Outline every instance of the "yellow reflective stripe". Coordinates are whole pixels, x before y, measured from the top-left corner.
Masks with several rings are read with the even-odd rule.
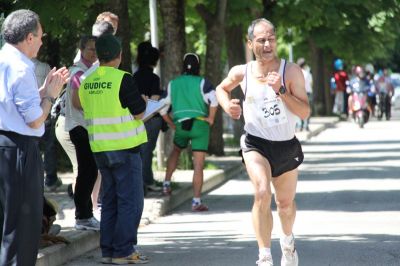
[[[144,131],[146,131],[146,129],[144,125],[141,125],[140,127],[132,129],[128,131],[122,132],[99,133],[90,134],[89,136],[89,140],[91,141],[104,140],[114,140],[125,139],[131,137],[137,136],[138,135]]]
[[[131,114],[126,116],[115,117],[107,118],[98,118],[86,119],[87,126],[100,125],[106,125],[119,124],[127,122],[132,121],[134,120]]]

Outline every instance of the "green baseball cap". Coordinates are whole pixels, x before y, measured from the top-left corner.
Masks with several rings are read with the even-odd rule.
[[[118,56],[121,51],[121,44],[120,42],[114,35],[110,34],[106,34],[102,35],[97,39],[95,44],[97,56],[99,60],[99,61],[103,61],[108,62],[114,59]]]

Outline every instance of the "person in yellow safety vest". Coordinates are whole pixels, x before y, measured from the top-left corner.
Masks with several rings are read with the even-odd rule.
[[[103,263],[124,264],[148,263],[147,258],[139,253],[134,247],[137,243],[137,232],[143,210],[144,200],[141,160],[139,149],[140,145],[148,141],[145,126],[141,119],[146,107],[146,100],[141,97],[137,86],[134,82],[131,74],[117,69],[121,61],[121,45],[118,39],[109,33],[98,38],[96,42],[96,52],[101,65],[83,81],[79,89],[79,99],[87,126],[91,148],[94,154],[95,159],[102,176],[102,186],[103,192],[100,231],[100,242]]]

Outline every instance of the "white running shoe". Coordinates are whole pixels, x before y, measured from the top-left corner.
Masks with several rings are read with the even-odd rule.
[[[93,217],[86,219],[76,219],[75,225],[75,229],[80,230],[89,230],[100,231],[100,222]]]
[[[257,262],[256,260],[256,265],[261,266],[273,266],[273,262],[272,257],[271,255],[266,255],[262,257],[261,256]]]
[[[281,265],[282,266],[298,266],[299,261],[297,252],[296,250],[294,236],[290,244],[288,245],[284,243],[283,242],[281,239],[280,243],[282,252]]]

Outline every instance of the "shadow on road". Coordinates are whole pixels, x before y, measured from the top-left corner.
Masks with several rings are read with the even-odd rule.
[[[400,139],[399,141],[395,140],[375,141],[376,140],[372,141],[350,141],[324,142],[312,141],[314,142],[307,142],[302,146],[334,146],[353,145],[360,145],[365,146],[365,145],[384,144],[388,144],[386,145],[395,144],[400,144]]]
[[[334,235],[336,234],[322,235],[317,234],[315,235],[297,235],[296,242],[300,259],[300,265],[315,266],[343,265],[360,266],[372,266],[381,265],[390,266],[399,265],[400,257],[398,250],[400,243],[400,236],[381,234],[346,234]],[[256,261],[258,249],[255,241],[252,236],[248,236],[225,234],[221,230],[217,236],[211,236],[203,235],[202,237],[194,236],[195,232],[170,232],[171,236],[167,238],[165,244],[150,245],[146,245],[145,249],[151,250],[155,255],[152,260],[152,265],[171,265],[178,266],[187,264],[180,262],[179,258],[184,258],[184,262],[189,255],[191,266],[217,266],[226,265],[233,266],[254,265],[249,262]],[[279,241],[274,235],[272,242],[272,253],[275,264],[279,265],[281,255]],[[147,235],[144,233],[140,235],[144,238],[153,236],[158,232],[153,232]],[[169,256],[173,253],[174,257]]]
[[[299,181],[312,181],[335,180],[340,180],[363,179],[379,179],[392,178],[399,179],[400,183],[400,166],[387,166],[383,167],[351,167],[351,170],[347,169],[333,170],[320,171],[316,172],[310,169],[300,171],[299,177]]]

